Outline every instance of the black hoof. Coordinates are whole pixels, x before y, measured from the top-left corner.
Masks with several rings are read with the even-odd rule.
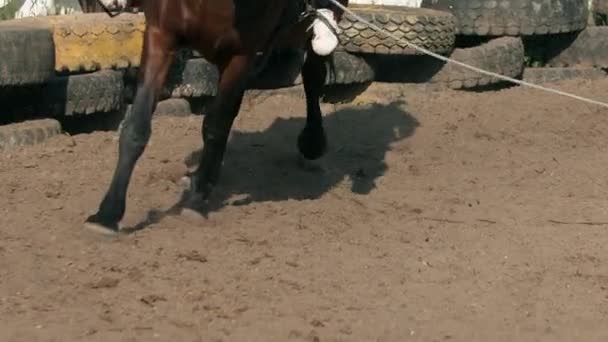
[[[305,128],[298,137],[298,148],[303,157],[309,160],[315,160],[320,158],[326,153],[327,149],[327,141],[325,133],[322,129],[318,130],[313,130]]]
[[[118,223],[111,223],[105,222],[97,217],[97,215],[93,215],[88,217],[84,224],[84,228],[89,231],[99,234],[112,236],[118,234],[119,230]]]
[[[179,206],[182,215],[193,218],[207,218],[207,196],[190,190],[189,191],[185,191]]]

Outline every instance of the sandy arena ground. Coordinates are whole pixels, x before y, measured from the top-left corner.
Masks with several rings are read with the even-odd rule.
[[[331,149],[318,168],[304,167],[297,162],[295,140],[304,120],[304,100],[276,94],[244,104],[229,145],[221,183],[216,189],[208,219],[169,215],[158,222],[146,222],[149,212],[167,210],[178,198],[188,155],[200,146],[200,117],[174,118],[162,117],[155,120],[153,138],[136,169],[130,189],[124,226],[144,229],[116,239],[104,239],[82,231],[82,221],[96,209],[113,172],[117,149],[114,131],[58,137],[43,145],[19,149],[0,155],[0,341],[502,341],[607,341],[608,331],[608,110],[533,90],[518,88],[482,93],[422,90],[414,87],[375,85],[353,105],[324,105]],[[574,81],[555,85],[561,89],[608,101],[608,80],[594,82]]]

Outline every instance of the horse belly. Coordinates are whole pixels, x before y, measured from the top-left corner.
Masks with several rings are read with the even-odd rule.
[[[255,1],[247,0],[233,0],[234,4],[234,27],[237,47],[243,53],[253,53],[262,51],[266,48],[281,24],[281,20],[284,18],[287,5],[296,0],[259,0]]]
[[[286,3],[294,0],[237,0],[227,1],[205,0],[190,0],[182,3],[182,33],[191,47],[196,49],[207,59],[212,63],[226,55],[243,54],[250,54],[262,51],[267,47],[282,19]]]

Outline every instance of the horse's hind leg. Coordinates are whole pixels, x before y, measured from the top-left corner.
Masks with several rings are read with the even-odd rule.
[[[213,186],[217,183],[229,135],[234,121],[240,109],[246,83],[251,72],[253,57],[248,55],[239,55],[231,58],[227,63],[219,65],[220,77],[217,96],[209,111],[205,117],[202,129],[202,134],[204,143],[201,160],[197,169],[192,175],[190,191],[186,193],[182,206],[199,212],[203,210],[201,206],[211,193]]]
[[[327,147],[327,139],[324,130],[319,100],[325,83],[327,73],[326,66],[327,57],[316,55],[309,46],[306,59],[302,70],[303,84],[306,96],[307,112],[306,125],[298,137],[298,148],[303,157],[309,160],[314,160],[319,158],[325,154]]]
[[[144,151],[151,134],[151,118],[155,108],[158,94],[161,90],[173,59],[174,51],[173,37],[169,34],[156,29],[147,28],[145,36],[142,59],[137,90],[133,105],[131,114],[126,117],[120,134],[119,147],[119,157],[111,183],[100,205],[98,212],[87,219],[84,227],[106,234],[111,234],[118,231],[118,224],[124,215],[126,203],[126,193],[135,164]]]

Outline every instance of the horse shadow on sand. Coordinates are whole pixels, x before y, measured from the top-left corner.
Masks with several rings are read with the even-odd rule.
[[[374,104],[367,106],[340,109],[324,117],[324,124],[329,144],[327,154],[318,161],[305,163],[299,156],[296,145],[297,136],[305,124],[305,116],[289,119],[277,118],[269,128],[259,132],[242,132],[233,130],[225,155],[220,180],[209,199],[203,216],[231,205],[245,205],[256,202],[317,199],[347,178],[351,181],[351,192],[359,194],[368,194],[374,189],[376,180],[384,174],[388,168],[384,158],[393,143],[403,140],[411,136],[419,125],[418,121],[403,109],[404,102],[395,102],[388,104]],[[124,232],[132,232],[146,228],[150,225],[160,222],[164,216],[179,214],[179,202],[171,208],[165,211],[152,210],[145,219],[134,227],[126,228]],[[200,148],[186,157],[186,164],[192,168],[197,165],[201,152]]]

